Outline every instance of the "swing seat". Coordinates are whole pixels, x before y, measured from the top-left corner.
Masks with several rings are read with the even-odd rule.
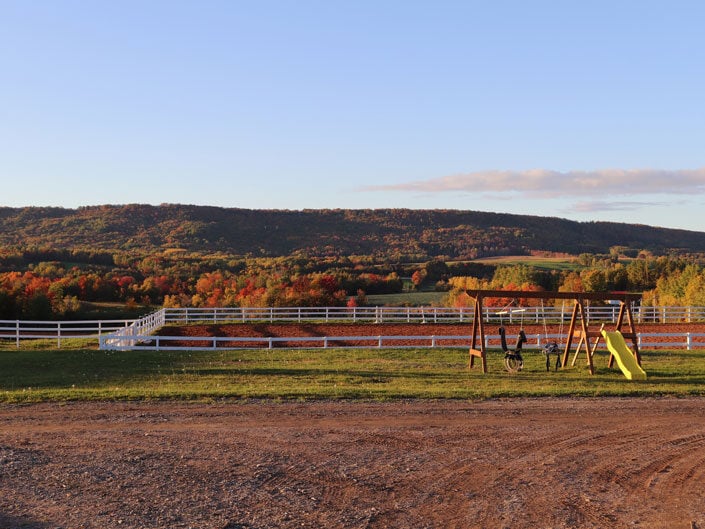
[[[509,350],[506,344],[506,333],[503,325],[499,330],[501,345],[502,349],[505,353],[504,361],[506,370],[511,373],[517,372],[523,370],[523,359],[521,355],[522,346],[527,340],[526,333],[522,330],[520,330],[517,340],[516,346],[514,350]]]
[[[521,354],[517,353],[507,352],[504,359],[505,367],[508,372],[513,373],[523,370],[523,359]]]
[[[550,356],[555,353],[556,357],[555,370],[557,371],[561,364],[561,351],[559,345],[555,342],[550,342],[543,346],[543,352],[546,357],[546,368],[547,372],[550,371],[550,363],[551,365]]]

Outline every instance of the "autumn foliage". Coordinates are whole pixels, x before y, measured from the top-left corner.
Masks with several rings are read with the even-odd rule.
[[[401,293],[405,288],[448,290],[444,304],[457,307],[468,306],[472,301],[464,291],[485,288],[527,291],[643,291],[645,304],[705,305],[705,272],[698,260],[644,254],[634,259],[621,260],[609,255],[582,255],[575,258],[575,267],[565,270],[539,269],[526,264],[489,266],[474,262],[449,263],[436,259],[423,263],[402,263],[366,256],[318,257],[237,257],[226,254],[202,254],[173,249],[153,253],[117,252],[58,251],[52,248],[0,249],[0,319],[39,319],[80,317],[89,303],[115,303],[128,308],[161,306],[176,307],[357,306],[367,304],[368,295]],[[495,298],[486,302],[498,307],[511,303],[529,306],[540,301],[528,298],[519,300]]]

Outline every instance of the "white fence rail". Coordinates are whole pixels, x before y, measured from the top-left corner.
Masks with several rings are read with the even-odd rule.
[[[57,340],[57,344],[60,348],[62,339],[79,338],[97,338],[101,335],[122,330],[135,323],[136,320],[81,320],[59,321],[0,320],[0,340],[14,341],[19,349],[21,340],[42,339],[48,339]]]
[[[101,336],[101,349],[105,341],[105,348],[118,351],[131,350],[159,351],[164,350],[199,350],[204,351],[218,349],[224,350],[285,348],[289,349],[334,348],[401,348],[406,347],[429,348],[468,348],[472,337],[468,335],[350,336],[262,337],[206,337],[134,335],[119,339],[114,339],[108,343],[109,338]],[[638,333],[637,338],[640,349],[705,349],[705,333]],[[527,334],[528,341],[523,345],[527,349],[540,349],[546,344],[554,341],[559,344],[565,344],[565,336],[554,334]],[[500,349],[500,335],[485,335],[485,348]],[[507,341],[513,343],[517,336],[507,336]]]
[[[132,347],[143,341],[155,331],[165,325],[166,321],[165,319],[166,309],[161,309],[134,322],[130,325],[111,334],[99,336],[99,345],[100,349],[115,349],[125,345]]]
[[[298,322],[423,323],[471,323],[473,318],[472,308],[411,307],[266,307],[262,308],[165,308],[137,320],[43,321],[11,320],[0,320],[0,341],[14,341],[19,349],[21,340],[42,339],[55,339],[59,348],[65,338],[99,338],[101,348],[110,349],[153,339],[153,333],[165,324],[213,323]],[[511,324],[540,324],[546,322],[569,321],[573,306],[567,303],[556,306],[514,308],[504,311],[489,307],[484,307],[484,316],[488,322]],[[671,306],[667,307],[633,307],[636,324],[644,323],[705,322],[705,307],[695,306]],[[586,306],[588,321],[614,323],[619,315],[618,305]],[[688,338],[683,334],[682,342],[687,345]]]
[[[246,323],[256,321],[279,322],[323,322],[336,321],[390,323],[459,323],[472,322],[473,308],[425,307],[385,307],[277,307],[169,308],[163,309],[165,322],[176,324],[203,323]],[[484,307],[484,315],[486,319],[511,323],[541,323],[545,320],[556,321],[571,319],[572,305],[567,303],[560,306],[540,306],[516,308],[503,311],[492,307]],[[672,307],[634,307],[633,312],[636,323],[648,323],[705,322],[705,307],[690,306],[686,307],[670,306]],[[619,313],[619,305],[586,306],[587,320],[615,322]]]
[[[128,344],[129,340],[115,341],[114,350],[183,350],[236,349],[272,349],[281,343],[285,348],[366,348],[375,347],[380,348],[423,347],[427,348],[446,347],[466,348],[472,336],[460,336],[456,335],[438,336],[434,335],[354,336],[258,337],[200,337],[154,336],[144,335],[134,337],[133,345]]]

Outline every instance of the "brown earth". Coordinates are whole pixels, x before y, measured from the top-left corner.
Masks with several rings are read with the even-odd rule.
[[[705,528],[705,399],[560,399],[471,401],[319,402],[239,402],[195,403],[167,402],[0,405],[0,527],[5,528],[260,528],[683,528]]]
[[[294,337],[389,336],[470,336],[472,332],[472,324],[436,324],[406,323],[396,324],[348,323],[338,324],[308,323],[304,324],[290,323],[260,323],[256,324],[227,324],[172,326],[163,327],[158,331],[159,336],[216,337]],[[679,323],[677,324],[650,324],[638,325],[636,331],[644,333],[705,333],[705,323]],[[522,326],[516,325],[504,325],[508,335],[515,335],[522,327],[529,337],[529,347],[535,342],[534,337],[539,334],[559,334],[568,332],[568,325],[541,325],[531,324]],[[321,341],[293,341],[291,342],[274,342],[272,347],[322,347]],[[387,340],[383,343],[388,346],[407,346],[430,345],[430,340],[411,340],[401,338],[397,340]],[[263,342],[226,342],[218,342],[218,347],[263,347]],[[376,345],[369,341],[365,342],[353,340],[331,340],[328,345],[349,346],[354,345],[365,346]],[[178,346],[207,347],[211,344],[206,341],[170,341],[167,345]],[[468,344],[469,340],[438,339],[436,345],[455,346]],[[485,332],[489,335],[497,335],[499,324],[494,323],[485,325]],[[675,341],[683,341],[682,337],[665,337],[658,340],[662,342]],[[705,337],[693,337],[693,343],[705,343]],[[593,325],[590,329],[597,330],[599,326]],[[625,333],[628,329],[625,324],[622,329]],[[500,346],[492,341],[491,345]]]

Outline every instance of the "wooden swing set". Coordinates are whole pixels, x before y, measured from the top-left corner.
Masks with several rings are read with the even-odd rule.
[[[474,310],[472,340],[469,352],[469,367],[473,369],[475,358],[481,359],[483,373],[487,373],[485,326],[488,322],[484,321],[483,300],[487,298],[531,299],[552,300],[573,300],[574,304],[561,363],[561,367],[566,367],[574,338],[579,338],[575,351],[574,362],[583,347],[590,374],[594,374],[593,355],[603,337],[601,330],[590,330],[585,307],[586,302],[614,300],[619,302],[619,311],[614,330],[620,332],[625,339],[631,340],[633,353],[637,364],[642,365],[637,342],[637,336],[631,308],[632,303],[641,299],[641,294],[620,292],[557,292],[486,290],[465,290],[474,301]],[[611,353],[607,367],[612,367],[615,358]],[[627,332],[621,332],[625,322],[628,328]]]

